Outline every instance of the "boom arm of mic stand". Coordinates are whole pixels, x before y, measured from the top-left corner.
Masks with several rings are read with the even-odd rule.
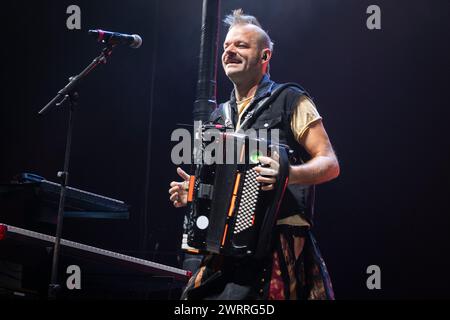
[[[103,49],[101,54],[97,57],[79,74],[73,77],[69,77],[69,82],[64,88],[60,90],[57,94],[51,101],[47,103],[48,104],[37,113],[40,115],[44,115],[50,111],[54,106],[58,106],[58,102],[62,100],[65,96],[71,94],[87,75],[101,63],[105,64],[107,62],[107,58],[111,55],[114,45],[109,45]]]

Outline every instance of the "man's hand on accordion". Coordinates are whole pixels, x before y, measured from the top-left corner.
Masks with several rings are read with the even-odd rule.
[[[254,170],[261,174],[255,179],[262,184],[261,189],[265,191],[273,190],[276,182],[277,177],[279,173],[279,154],[275,151],[271,157],[260,156],[258,159],[262,166],[255,167]]]
[[[180,168],[178,166],[177,171],[178,175],[185,181],[180,182],[172,181],[170,184],[169,195],[170,193],[170,201],[172,201],[174,206],[178,208],[186,206],[187,204],[188,187],[189,183],[190,176],[184,171]]]

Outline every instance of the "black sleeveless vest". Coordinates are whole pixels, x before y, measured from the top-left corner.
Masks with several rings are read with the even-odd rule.
[[[308,93],[298,85],[294,84],[277,84],[269,79],[266,74],[261,80],[254,98],[241,117],[241,130],[254,129],[279,129],[279,142],[288,145],[293,151],[292,164],[300,164],[309,160],[310,156],[306,151],[297,141],[291,129],[291,116],[301,96],[305,95],[309,97]],[[304,218],[312,225],[314,212],[314,185],[308,185],[290,184],[287,189],[279,212],[278,219],[285,218],[296,214],[300,214]],[[213,124],[220,124],[229,127],[235,127],[238,119],[237,105],[234,90],[229,101],[220,105],[210,116],[209,122]]]

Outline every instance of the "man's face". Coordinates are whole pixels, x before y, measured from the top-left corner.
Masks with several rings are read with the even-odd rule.
[[[256,26],[250,25],[238,25],[231,28],[228,33],[224,42],[224,51],[222,55],[222,65],[227,76],[235,83],[243,80],[247,80],[257,77],[263,73],[262,62],[262,50],[258,44],[259,34]]]

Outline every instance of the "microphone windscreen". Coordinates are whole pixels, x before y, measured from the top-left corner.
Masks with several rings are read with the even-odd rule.
[[[131,35],[133,36],[134,40],[130,47],[135,48],[139,48],[142,44],[142,38],[138,35],[136,34]]]

